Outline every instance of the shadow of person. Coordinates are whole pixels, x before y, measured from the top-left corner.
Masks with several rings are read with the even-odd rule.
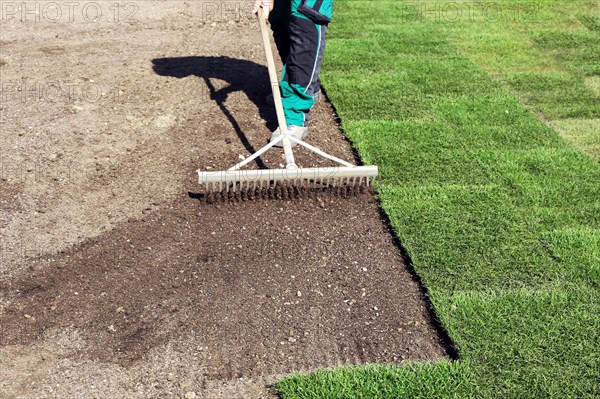
[[[271,131],[276,128],[274,108],[266,104],[265,99],[270,91],[267,67],[251,61],[223,56],[189,56],[185,57],[161,58],[152,60],[153,69],[158,75],[180,78],[196,76],[202,79],[208,88],[211,100],[215,101],[217,105],[231,124],[243,145],[249,153],[254,153],[258,149],[251,144],[233,115],[227,107],[226,102],[230,94],[241,91],[255,104],[262,119],[266,121],[266,125]],[[229,85],[218,90],[211,80],[212,78],[226,81]],[[257,168],[264,169],[268,168],[260,158],[256,159]]]

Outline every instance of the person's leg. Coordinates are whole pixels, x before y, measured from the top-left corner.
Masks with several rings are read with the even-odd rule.
[[[319,102],[321,98],[321,85],[319,77],[325,48],[327,26],[323,24],[322,29],[322,44],[319,51],[318,60],[319,58],[318,64],[318,68],[315,74],[315,77],[311,83],[310,87],[308,91],[312,96],[315,103]]]
[[[290,40],[290,52],[285,65],[281,84],[282,98],[287,124],[299,126],[307,126],[310,111],[314,103],[313,95],[317,92],[319,74],[321,66],[325,44],[326,25],[319,25],[308,19],[297,16],[292,13],[289,24]]]
[[[269,23],[272,30],[275,43],[282,62],[285,63],[289,55],[290,49],[290,43],[289,24],[291,13],[291,0],[275,0],[273,9],[269,15]]]

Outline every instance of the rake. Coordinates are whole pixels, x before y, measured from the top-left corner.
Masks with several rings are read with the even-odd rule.
[[[198,170],[198,182],[203,185],[207,194],[218,193],[227,197],[236,197],[238,193],[248,198],[252,198],[273,190],[279,193],[297,193],[309,189],[338,188],[353,191],[357,188],[369,187],[378,174],[378,166],[357,166],[329,154],[287,133],[286,123],[275,65],[266,23],[260,8],[258,18],[266,56],[270,80],[276,111],[278,125],[282,134],[247,158],[224,171],[204,171]],[[283,148],[286,165],[284,169],[262,169],[254,170],[242,168],[266,152],[280,142]],[[302,146],[315,153],[338,164],[332,167],[320,167],[302,168],[296,164],[291,144],[292,142]]]

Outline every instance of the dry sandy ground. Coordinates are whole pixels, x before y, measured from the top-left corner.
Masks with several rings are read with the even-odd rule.
[[[376,199],[371,192],[347,198],[330,196],[211,205],[200,202],[194,169],[222,169],[266,143],[274,112],[262,102],[269,90],[260,36],[245,2],[158,1],[46,3],[1,1],[0,13],[1,153],[0,208],[1,262],[0,269],[0,398],[162,398],[166,397],[239,398],[271,397],[266,386],[285,373],[351,363],[433,360],[446,355],[418,286],[405,267],[398,248],[380,216]],[[339,131],[332,107],[324,101],[314,109],[310,142],[338,156],[353,160],[352,150]],[[300,165],[327,164],[299,149]],[[261,158],[265,165],[280,165],[280,153]]]

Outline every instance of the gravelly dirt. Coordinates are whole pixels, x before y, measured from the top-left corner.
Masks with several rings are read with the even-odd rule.
[[[266,143],[274,114],[262,101],[269,90],[258,31],[243,10],[209,15],[207,10],[225,10],[225,2],[140,2],[134,19],[110,18],[93,22],[4,19],[0,37],[2,176],[0,186],[2,254],[0,270],[0,398],[143,398],[182,397],[191,391],[203,398],[270,397],[266,385],[285,373],[351,363],[432,360],[447,355],[432,326],[418,287],[406,270],[398,250],[380,218],[375,197],[369,192],[348,198],[326,195],[316,198],[209,205],[198,200],[194,169],[222,169]],[[340,134],[330,104],[322,103],[314,109],[310,142],[342,158],[353,159],[352,151]],[[298,161],[302,166],[328,164],[299,149]],[[283,162],[277,152],[261,159],[269,167]],[[25,80],[30,93],[24,98],[18,88]],[[51,93],[47,82],[55,82],[60,91]],[[105,96],[81,93],[96,88]]]

